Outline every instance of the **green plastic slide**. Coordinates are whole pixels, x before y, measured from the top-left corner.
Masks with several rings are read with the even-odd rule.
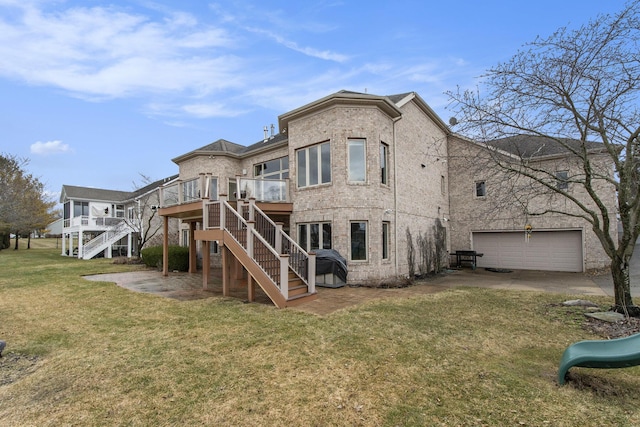
[[[571,345],[565,350],[561,359],[558,374],[558,381],[560,385],[564,384],[568,370],[572,367],[601,368],[622,368],[640,365],[640,334],[637,334],[627,337],[608,340],[587,340],[578,342]]]

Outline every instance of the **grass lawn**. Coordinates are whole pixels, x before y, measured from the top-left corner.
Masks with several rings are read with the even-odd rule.
[[[109,259],[85,261],[59,256],[59,251],[41,242],[26,251],[26,241],[21,241],[21,250],[0,250],[0,338],[8,342],[0,365],[0,418],[2,425],[251,426],[577,426],[640,426],[640,368],[613,370],[572,369],[575,380],[560,388],[555,380],[559,359],[567,345],[577,340],[597,338],[581,328],[582,312],[554,305],[570,296],[465,288],[420,297],[372,302],[323,317],[225,298],[180,301],[125,290],[110,283],[84,281],[80,275],[133,270],[138,266],[113,264]],[[610,299],[593,299],[607,305]]]

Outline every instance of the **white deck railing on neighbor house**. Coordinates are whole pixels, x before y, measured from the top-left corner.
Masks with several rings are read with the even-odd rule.
[[[66,219],[64,221],[64,228],[77,227],[94,227],[105,228],[110,227],[119,223],[123,218],[107,217],[92,217],[84,215]]]
[[[125,236],[131,231],[131,227],[127,223],[127,222],[121,219],[118,223],[85,244],[83,245],[81,257],[85,259],[89,259],[96,255]]]

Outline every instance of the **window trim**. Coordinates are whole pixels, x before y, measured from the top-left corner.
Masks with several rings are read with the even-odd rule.
[[[474,194],[475,198],[482,199],[486,198],[487,194],[486,184],[486,180],[476,180],[474,186]],[[481,188],[482,188],[483,194],[479,195],[478,192],[479,188],[478,185],[481,185],[480,189]]]
[[[333,249],[333,227],[331,221],[310,221],[308,222],[300,222],[296,224],[297,236],[298,236],[297,243],[307,252],[318,249]],[[318,248],[311,248],[311,225],[317,225],[319,234]],[[329,247],[326,248],[324,243],[324,226],[329,225]],[[304,239],[304,241],[301,240],[302,234],[301,230],[302,226],[306,229]]]
[[[364,138],[349,138],[347,141],[347,179],[350,184],[365,184],[367,181],[367,140]],[[352,158],[351,151],[352,144],[362,144],[362,157],[357,160],[361,160],[362,164],[362,170],[363,174],[362,179],[352,179],[352,170],[356,169],[352,167],[352,160],[356,160],[355,158]]]
[[[364,220],[353,220],[349,222],[349,257],[350,261],[355,262],[369,262],[368,239],[369,239],[368,232],[368,221]],[[364,235],[364,255],[365,255],[363,259],[354,259],[353,244],[353,224],[365,224]]]
[[[381,257],[382,260],[386,261],[390,259],[390,241],[391,243],[390,236],[390,229],[391,231],[390,221],[382,221],[382,240],[381,244],[382,248]]]
[[[323,185],[327,185],[332,183],[332,169],[331,146],[330,141],[326,141],[315,144],[296,150],[295,155],[296,163],[295,167],[296,171],[296,185],[298,189],[315,187]],[[325,177],[323,173],[323,147],[328,147],[328,180],[324,181]],[[309,184],[311,175],[310,172],[311,170],[310,165],[315,162],[318,182],[314,184]],[[304,182],[301,186],[300,160],[300,153],[304,153],[305,169]],[[311,159],[310,152],[314,148],[317,150],[316,159]]]
[[[559,190],[563,190],[565,191],[569,189],[569,171],[567,170],[558,170],[555,172],[556,188]],[[564,177],[560,177],[561,174],[564,174]]]
[[[380,167],[381,173],[380,177],[382,185],[389,186],[389,145],[382,141],[380,143]]]

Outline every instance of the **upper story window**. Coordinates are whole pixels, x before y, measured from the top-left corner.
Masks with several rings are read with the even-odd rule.
[[[556,171],[556,188],[560,190],[568,190],[568,171],[564,170],[565,171]]]
[[[183,189],[183,200],[188,201],[198,199],[200,196],[198,186],[198,179],[193,179],[182,183]]]
[[[120,204],[119,205],[115,205],[115,217],[120,218],[124,218],[125,216],[125,209],[124,205]]]
[[[73,203],[74,213],[73,217],[89,216],[89,203],[87,202],[75,202]]]
[[[254,165],[254,175],[256,178],[271,179],[287,179],[289,176],[289,165],[288,156],[280,158],[271,160],[266,162]]]
[[[350,139],[348,142],[348,157],[349,167],[348,172],[349,176],[348,181],[361,183],[366,181],[366,140],[362,139]]]
[[[136,219],[136,211],[135,207],[131,206],[128,206],[130,207],[127,207],[127,218],[128,220],[132,220]]]
[[[475,196],[479,198],[487,197],[486,196],[486,184],[484,180],[480,181],[476,181],[475,184]]]
[[[389,185],[389,169],[388,158],[389,148],[387,144],[381,142],[380,147],[380,157],[381,179],[381,184],[385,185]]]
[[[209,194],[209,200],[218,200],[218,178],[216,177],[211,177],[210,179]]]
[[[331,182],[331,166],[330,143],[327,142],[301,149],[296,152],[297,166],[297,184],[299,188],[314,186]]]

